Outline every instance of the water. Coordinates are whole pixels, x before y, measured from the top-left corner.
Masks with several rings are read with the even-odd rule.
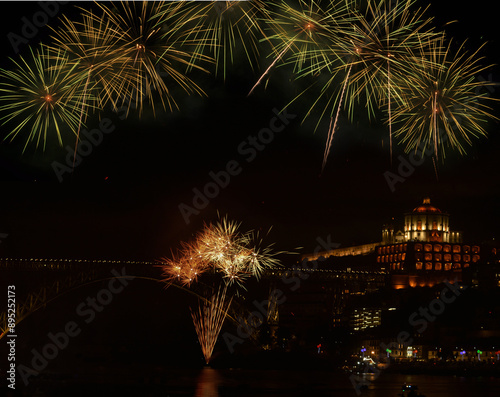
[[[347,374],[338,372],[311,370],[260,370],[238,369],[179,369],[160,367],[141,368],[140,363],[134,367],[106,367],[97,365],[84,371],[80,369],[63,374],[59,372],[45,373],[33,379],[29,386],[16,395],[44,397],[73,396],[128,396],[141,397],[154,396],[171,397],[184,396],[207,397],[250,396],[275,397],[321,397],[325,396],[340,397],[395,397],[401,394],[402,385],[408,383],[417,385],[419,392],[428,397],[455,397],[460,396],[499,397],[500,379],[489,377],[463,377],[423,375],[406,375],[386,372],[382,372],[379,377],[367,376],[368,388],[357,394]]]
[[[358,395],[350,381],[348,375],[336,373],[317,371],[260,371],[238,370],[218,370],[207,368],[200,371],[196,380],[195,397],[252,396],[329,396],[341,397]],[[402,385],[406,383],[416,384],[420,393],[427,397],[486,396],[499,397],[500,379],[479,377],[473,378],[464,378],[448,376],[416,375],[407,375],[387,373],[376,378],[372,375],[365,378],[369,383],[368,389],[361,391],[359,395],[369,397],[382,396],[387,397],[400,395]]]

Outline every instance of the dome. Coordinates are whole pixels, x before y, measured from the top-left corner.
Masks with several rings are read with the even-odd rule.
[[[423,203],[423,204],[413,210],[414,213],[442,213],[440,212],[442,211],[430,204],[430,198],[426,197],[428,198],[424,198]]]

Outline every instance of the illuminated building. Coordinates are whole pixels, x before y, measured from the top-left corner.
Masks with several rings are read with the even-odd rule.
[[[452,243],[462,243],[462,232],[450,231],[449,224],[449,214],[444,212],[432,205],[429,198],[424,198],[423,203],[412,211],[405,214],[404,231],[399,231],[394,234],[394,228],[390,225],[384,225],[382,232],[382,244],[388,244],[414,241]]]
[[[364,308],[355,308],[352,313],[350,319],[350,324],[351,328],[355,331],[363,331],[367,329],[376,327],[381,325],[381,308]]]
[[[432,205],[429,198],[425,198],[422,204],[412,211],[405,214],[404,234],[402,239],[398,239],[391,229],[386,227],[382,232],[383,242],[376,249],[376,261],[378,266],[390,270],[392,287],[397,289],[409,287],[430,286],[446,281],[462,281],[462,270],[468,268],[480,260],[480,249],[479,245],[462,244],[462,232],[450,231],[449,224],[449,215]]]
[[[449,214],[432,205],[429,198],[425,198],[422,204],[405,214],[403,230],[396,231],[392,225],[385,225],[382,229],[382,242],[374,243],[336,249],[302,256],[302,258],[311,261],[321,258],[344,257],[346,261],[352,261],[354,270],[356,268],[357,258],[366,257],[372,254],[371,270],[386,272],[390,275],[392,287],[396,289],[421,286],[432,286],[446,280],[451,282],[462,281],[462,271],[479,262],[481,249],[479,245],[462,243],[462,232],[450,230]]]
[[[391,275],[392,287],[398,289],[407,287],[432,286],[445,280],[452,281],[462,281],[462,270],[468,268],[480,260],[480,246],[460,243],[452,244],[433,242],[407,242],[399,244],[383,245],[377,247],[376,263],[379,267],[388,269]]]

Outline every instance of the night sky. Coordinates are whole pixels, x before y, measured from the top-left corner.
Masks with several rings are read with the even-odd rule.
[[[438,163],[438,181],[430,157],[392,191],[383,176],[386,171],[398,173],[399,157],[408,158],[401,147],[395,148],[391,168],[387,127],[377,121],[369,121],[361,108],[353,123],[343,114],[325,170],[320,173],[328,124],[324,121],[314,133],[315,117],[302,121],[309,97],[287,108],[287,113],[298,115],[250,160],[250,153],[237,149],[270,123],[274,109],[282,109],[298,91],[285,69],[274,69],[266,87],[260,86],[249,99],[247,93],[259,77],[240,59],[226,79],[200,75],[198,81],[208,94],[207,98],[179,96],[180,111],[153,116],[147,110],[141,119],[133,114],[125,120],[108,110],[100,117],[109,119],[114,128],[75,169],[73,175],[65,174],[61,184],[51,168],[52,161],[64,163],[67,151],[54,144],[44,152],[30,147],[22,156],[22,141],[0,144],[0,233],[9,234],[0,244],[0,257],[45,257],[153,260],[166,255],[182,241],[188,239],[206,222],[216,221],[218,212],[242,223],[242,229],[271,230],[267,241],[276,243],[276,249],[293,251],[298,246],[306,253],[316,247],[316,238],[331,236],[331,240],[345,245],[380,241],[382,224],[393,217],[401,223],[404,212],[412,210],[428,195],[432,203],[451,214],[450,228],[464,231],[465,240],[479,242],[493,238],[498,234],[500,186],[500,143],[498,122],[488,123],[489,139],[476,139],[466,158],[451,154],[445,163]],[[440,30],[447,21],[458,20],[444,29],[457,40],[470,39],[469,48],[475,48],[485,40],[489,42],[483,54],[487,56],[485,63],[499,62],[498,22],[491,2],[477,1],[472,4],[444,0],[431,6],[429,14],[436,16],[436,25]],[[210,172],[223,171],[230,162],[237,162],[241,170],[199,214],[191,216],[189,224],[184,221],[178,205],[193,205],[193,189],[201,190],[211,181]],[[40,9],[38,3],[14,3],[13,12],[2,12],[3,25],[1,67],[7,67],[15,54],[6,33],[21,31],[23,15],[29,17]],[[32,43],[48,39],[48,28],[42,28]],[[498,81],[498,67],[481,77]],[[67,15],[76,15],[72,3],[60,8]],[[89,119],[87,129],[97,128],[99,121],[97,116]],[[262,67],[272,62],[262,57]],[[490,94],[498,97],[498,88]],[[2,137],[8,132],[0,127]],[[26,54],[27,46],[19,49]],[[82,2],[84,8],[92,3]]]

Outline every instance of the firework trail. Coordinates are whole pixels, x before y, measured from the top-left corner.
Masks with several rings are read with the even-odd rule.
[[[196,311],[191,310],[191,313],[196,332],[200,343],[205,361],[207,365],[209,364],[213,351],[226,316],[232,301],[232,298],[226,299],[227,285],[224,285],[206,301],[199,301],[198,310]]]
[[[337,112],[333,123],[333,127],[330,122],[330,124],[324,156],[322,167],[322,171],[323,171],[327,161],[332,143],[334,133],[337,127],[337,124],[340,111],[347,84],[349,80],[350,72],[351,74],[352,64],[349,68],[341,94],[338,107],[337,108]]]
[[[247,97],[251,95],[255,88],[260,84],[263,79],[269,72],[273,67],[282,57],[286,52],[292,44],[291,42],[276,58],[271,64],[264,72],[253,87],[251,89],[247,95]]]

